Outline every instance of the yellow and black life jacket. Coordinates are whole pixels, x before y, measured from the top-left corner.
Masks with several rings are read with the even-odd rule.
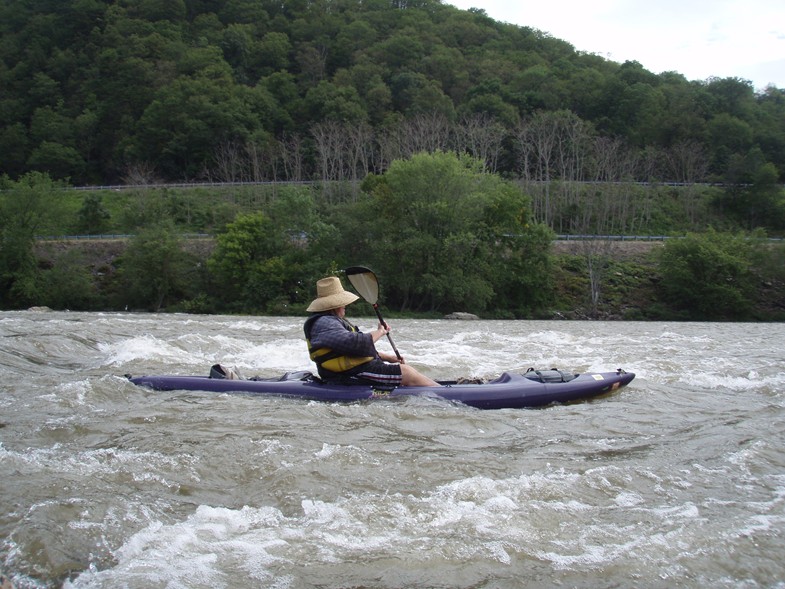
[[[374,359],[374,357],[367,357],[349,356],[335,351],[330,348],[324,347],[316,348],[311,344],[310,335],[313,324],[317,319],[326,314],[316,314],[308,319],[305,324],[304,329],[310,357],[317,365],[320,370],[324,369],[333,373],[345,373],[353,369]],[[354,332],[358,331],[357,327],[352,325],[348,321],[340,320],[347,330]]]

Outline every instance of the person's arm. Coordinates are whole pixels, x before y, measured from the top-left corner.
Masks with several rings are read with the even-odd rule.
[[[389,333],[390,329],[382,323],[379,323],[376,330],[371,333],[372,339],[374,343],[383,337],[388,333]]]
[[[393,363],[398,363],[405,364],[405,361],[402,356],[400,359],[394,354],[383,352],[379,352],[377,351],[379,358],[386,362]],[[375,331],[372,333],[373,341],[376,342],[392,330],[388,327],[381,323],[380,323]]]
[[[386,362],[393,363],[397,363],[406,364],[405,360],[402,356],[400,361],[397,356],[394,354],[383,352],[378,352],[378,357]]]

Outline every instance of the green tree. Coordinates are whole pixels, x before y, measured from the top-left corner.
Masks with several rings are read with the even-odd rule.
[[[77,218],[76,231],[91,234],[99,234],[105,231],[111,216],[108,210],[104,207],[101,196],[97,194],[88,194],[84,199],[81,207],[77,214]]]
[[[329,81],[321,81],[306,94],[304,105],[310,119],[315,122],[326,120],[346,122],[361,122],[367,119],[367,113],[354,87],[350,86],[339,87]]]
[[[171,223],[164,222],[150,227],[137,234],[130,242],[119,262],[120,281],[122,288],[117,304],[129,308],[141,308],[156,312],[170,304],[178,303],[190,296],[198,287],[194,280],[196,273],[196,263],[192,256],[184,251],[182,242]]]
[[[283,189],[267,211],[238,215],[216,239],[216,247],[207,264],[216,287],[214,295],[224,308],[235,311],[255,312],[264,311],[287,312],[292,308],[296,309],[305,302],[310,292],[302,286],[304,282],[312,283],[318,276],[318,269],[323,266],[322,256],[329,256],[336,246],[335,229],[321,219],[312,196],[306,188]]]
[[[752,183],[747,189],[747,209],[744,215],[748,230],[752,230],[759,227],[764,227],[776,230],[785,230],[785,191],[779,183],[778,178],[778,172],[774,164],[768,162],[757,166],[752,176]]]
[[[34,247],[36,235],[51,228],[54,220],[59,218],[61,209],[58,195],[62,193],[63,185],[55,182],[46,174],[34,172],[25,175],[17,181],[12,181],[6,176],[0,177],[0,306],[17,308],[40,303],[40,297],[37,262],[34,251]]]
[[[542,302],[535,292],[515,290],[535,281],[529,271],[536,269],[543,290],[547,291],[548,274],[539,263],[546,264],[549,238],[530,222],[529,200],[517,187],[493,174],[484,173],[481,161],[468,157],[445,153],[415,155],[411,159],[395,161],[383,177],[367,179],[365,187],[374,197],[364,205],[363,227],[348,231],[353,244],[346,244],[346,250],[357,259],[370,260],[386,277],[388,302],[402,310],[443,311],[467,310],[477,312],[487,309],[492,301],[500,307],[518,310],[534,307]],[[510,269],[522,273],[513,278],[509,273]]]
[[[5,127],[0,127],[0,153],[4,154],[0,165],[0,173],[6,173],[13,177],[17,177],[23,174],[26,169],[26,164],[29,142],[25,126],[21,123],[17,122]]]
[[[739,225],[750,231],[760,227],[778,231],[785,229],[785,192],[779,182],[779,174],[774,163],[766,162],[761,149],[753,148],[745,155],[734,154],[729,160],[723,191],[716,201],[726,216],[736,220]]]
[[[282,32],[269,32],[264,35],[259,44],[258,51],[259,51],[258,58],[260,65],[268,70],[268,74],[281,70],[286,70],[289,63],[292,46],[287,34]]]
[[[770,162],[763,165],[758,171],[753,180],[753,187],[760,192],[762,201],[761,212],[767,221],[762,222],[762,225],[770,227],[771,229],[781,231],[785,229],[785,190],[779,181],[777,168]]]
[[[726,113],[720,113],[709,121],[708,126],[709,144],[712,162],[712,171],[718,174],[727,174],[730,167],[729,163],[734,155],[741,157],[748,152],[753,140],[753,129],[747,122]]]
[[[750,308],[754,285],[751,269],[751,243],[744,234],[733,235],[710,231],[704,234],[691,234],[682,239],[673,239],[666,242],[659,261],[659,269],[662,276],[661,286],[663,299],[686,318],[697,320],[741,319],[747,317]]]
[[[224,305],[233,310],[262,311],[279,295],[282,281],[280,277],[281,265],[278,263],[285,247],[284,234],[269,216],[261,212],[238,215],[216,239],[216,249],[208,261],[208,267],[212,274],[214,283],[220,286],[220,298]]]
[[[62,2],[19,0],[0,4],[0,171],[15,178],[34,169],[79,183],[116,183],[125,179],[128,167],[150,164],[162,180],[204,177],[217,148],[232,142],[242,146],[263,136],[279,141],[294,132],[305,138],[314,124],[327,120],[368,121],[377,134],[403,132],[413,117],[436,111],[448,120],[474,113],[492,115],[508,127],[541,111],[571,110],[603,135],[624,138],[645,156],[681,144],[697,144],[711,157],[714,178],[724,177],[735,158],[757,147],[777,168],[780,182],[785,175],[785,102],[782,89],[772,88],[756,93],[749,82],[734,77],[692,83],[676,71],[655,75],[636,62],[614,63],[536,30],[493,21],[482,9],[463,11],[436,0],[290,0],[286,2],[243,0],[80,0]],[[668,169],[647,158],[638,173],[641,179],[675,180],[662,173]],[[298,156],[305,176],[316,169],[314,152],[305,141]],[[517,164],[514,153],[499,158],[499,171],[514,176]],[[384,154],[377,169],[387,165],[390,156]]]
[[[181,77],[160,91],[140,119],[139,131],[133,153],[137,161],[155,161],[160,169],[169,177],[193,177],[201,173],[219,145],[235,139],[245,139],[256,129],[256,120],[246,99],[245,92],[233,91],[232,81],[221,75],[213,79],[207,77],[191,78]]]
[[[164,20],[179,21],[186,17],[186,8],[184,0],[140,0],[135,7],[138,12],[140,17],[152,21]]]
[[[68,250],[55,256],[50,268],[42,270],[38,275],[41,303],[54,309],[88,311],[96,309],[100,302],[100,298],[95,280],[88,267],[86,259],[82,252],[75,250]]]
[[[746,120],[750,118],[754,103],[754,89],[751,82],[737,77],[728,77],[726,78],[711,78],[706,86],[706,90],[713,98],[715,111],[725,113]]]

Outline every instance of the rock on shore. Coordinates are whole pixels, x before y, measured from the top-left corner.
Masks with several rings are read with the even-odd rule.
[[[464,312],[454,312],[444,316],[444,319],[455,320],[479,320],[478,316],[470,313]]]

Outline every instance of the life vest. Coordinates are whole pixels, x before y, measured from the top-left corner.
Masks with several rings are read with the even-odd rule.
[[[348,356],[326,347],[315,348],[311,343],[310,336],[312,327],[316,320],[326,314],[315,314],[307,320],[304,327],[310,358],[316,363],[317,367],[320,371],[323,369],[333,373],[345,373],[357,367],[373,360],[375,357],[366,357]],[[357,332],[357,327],[352,325],[347,321],[340,319],[341,322],[348,331]]]

